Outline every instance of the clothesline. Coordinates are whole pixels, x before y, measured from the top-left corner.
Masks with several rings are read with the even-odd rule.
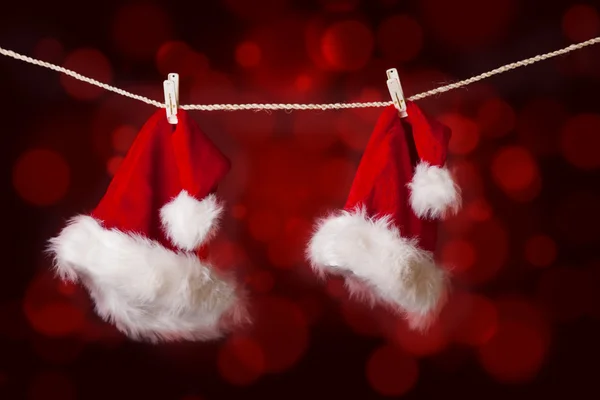
[[[254,103],[248,104],[208,104],[180,105],[179,108],[185,110],[218,111],[255,110],[326,110],[360,108],[386,107],[393,104],[391,100],[384,102],[364,102],[317,104],[258,104]],[[469,85],[489,77],[555,57],[569,53],[600,42],[600,36],[592,39],[554,51],[511,63],[473,77],[411,96],[407,100],[414,101]],[[118,94],[127,97],[161,108],[166,108],[165,104],[98,81],[62,67],[26,56],[0,47],[0,54],[22,61],[50,69],[67,75],[79,80]]]

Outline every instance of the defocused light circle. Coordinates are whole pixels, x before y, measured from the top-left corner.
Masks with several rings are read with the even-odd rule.
[[[476,254],[472,244],[468,241],[463,239],[453,239],[443,244],[442,255],[443,264],[449,267],[454,271],[466,271],[472,266],[473,266],[476,260]]]
[[[544,340],[541,333],[536,329],[535,325],[519,321],[505,321],[500,324],[497,332],[486,344],[479,348],[479,358],[486,371],[499,382],[506,383],[516,383],[525,382],[533,379],[541,367],[545,353]]]
[[[27,202],[37,206],[46,206],[54,204],[61,200],[66,194],[70,184],[70,169],[64,157],[54,151],[43,149],[31,149],[22,154],[17,160],[13,168],[13,184],[20,197]]]
[[[342,71],[354,71],[359,70],[365,66],[370,59],[373,51],[374,44],[374,40],[372,32],[364,23],[350,19],[349,21],[337,22],[326,30],[322,38],[321,45],[321,50],[325,59],[332,69]]]
[[[254,67],[259,65],[261,60],[261,49],[255,42],[246,41],[237,46],[235,54],[235,58],[237,63],[241,66],[247,68]]]
[[[65,68],[76,72],[87,77],[94,79],[102,83],[111,84],[113,77],[112,68],[107,58],[99,51],[95,49],[86,48],[76,50],[67,55],[62,65]],[[106,92],[104,89],[88,83],[77,80],[65,74],[60,74],[60,82],[67,93],[74,98],[80,100],[91,100],[95,99]]]
[[[452,133],[449,145],[449,151],[454,154],[459,155],[466,155],[475,150],[479,142],[479,135],[480,137],[479,127],[471,120],[457,113],[448,113],[439,117],[440,121],[451,129]]]
[[[573,42],[582,42],[594,38],[600,34],[600,17],[596,9],[589,5],[579,4],[571,7],[567,11],[563,16],[562,23],[562,29],[564,34]]]
[[[504,190],[508,192],[524,190],[533,184],[538,174],[537,164],[531,155],[525,148],[516,146],[500,148],[494,156],[492,163],[492,174],[497,184]]]
[[[229,337],[221,347],[218,354],[218,368],[222,377],[231,384],[243,386],[248,385],[254,382],[264,373],[265,365],[264,355],[259,344],[251,338],[237,335]]]
[[[128,125],[122,125],[113,131],[112,136],[112,144],[115,151],[122,153],[126,153],[129,149],[134,141],[136,137],[138,132],[136,128],[132,126]]]

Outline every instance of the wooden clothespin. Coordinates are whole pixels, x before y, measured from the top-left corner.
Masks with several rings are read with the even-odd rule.
[[[407,106],[400,80],[397,70],[394,68],[386,70],[388,81],[387,79],[387,83],[388,89],[395,107],[398,111],[401,118],[404,118],[408,116],[407,111]]]
[[[170,73],[167,80],[165,80],[163,84],[165,97],[166,111],[168,122],[172,124],[177,124],[178,122],[177,114],[179,103],[179,75],[175,73]]]

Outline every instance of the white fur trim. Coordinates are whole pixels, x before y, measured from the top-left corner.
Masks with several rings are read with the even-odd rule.
[[[184,189],[172,200],[161,208],[160,213],[161,221],[166,234],[173,244],[179,248],[186,251],[193,251],[202,245],[206,240],[210,239],[213,234],[216,230],[223,208],[218,202],[214,194],[209,195],[200,201],[189,195]]]
[[[435,265],[432,254],[419,248],[414,240],[402,237],[398,229],[392,225],[389,218],[368,218],[363,208],[351,212],[344,211],[326,218],[321,221],[308,246],[307,255],[315,271],[321,275],[327,272],[346,276],[346,286],[350,293],[370,303],[385,303],[406,316],[413,329],[425,329],[436,315],[445,301],[447,290],[447,272]]]
[[[138,235],[125,233],[115,229],[107,229],[91,216],[77,216],[71,220],[58,236],[50,240],[49,251],[54,255],[56,272],[61,278],[71,281],[81,281],[88,289],[100,316],[112,323],[121,331],[136,340],[147,340],[153,342],[175,340],[208,340],[220,337],[234,324],[241,323],[245,317],[243,302],[232,280],[217,275],[208,264],[202,263],[194,253],[176,253],[151,240]],[[229,324],[222,323],[229,318]]]
[[[419,218],[438,218],[443,217],[448,213],[455,213],[461,208],[461,196],[460,189],[454,180],[449,170],[445,167],[432,166],[425,162],[420,162],[417,166],[411,182],[408,185],[410,189],[410,203],[412,209]]]

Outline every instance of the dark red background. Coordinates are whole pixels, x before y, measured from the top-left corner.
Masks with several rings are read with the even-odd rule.
[[[554,396],[581,399],[598,397],[597,373],[600,306],[600,262],[598,256],[600,137],[600,45],[510,72],[461,89],[420,101],[418,105],[453,128],[450,162],[464,190],[464,211],[444,223],[437,258],[454,269],[454,293],[439,322],[425,337],[408,332],[403,323],[381,309],[369,310],[348,298],[337,280],[319,282],[303,260],[304,246],[315,218],[342,206],[363,148],[381,110],[240,112],[192,112],[200,125],[234,164],[218,192],[229,204],[222,229],[210,248],[210,257],[222,268],[234,269],[251,292],[257,319],[254,328],[217,343],[152,345],[131,343],[95,317],[88,298],[80,288],[60,284],[49,272],[51,261],[42,254],[46,242],[74,213],[87,212],[98,202],[134,135],[155,108],[44,69],[4,57],[0,61],[4,245],[0,289],[0,399],[221,399],[241,397],[269,399],[343,398],[365,399],[404,394],[406,398],[448,397],[497,399]],[[388,100],[384,70],[397,67],[407,96],[600,35],[598,6],[563,1],[387,0],[223,0],[189,2],[11,2],[3,5],[0,17],[0,46],[65,67],[102,81],[162,101],[162,81],[170,71],[181,74],[181,103],[336,102]]]

